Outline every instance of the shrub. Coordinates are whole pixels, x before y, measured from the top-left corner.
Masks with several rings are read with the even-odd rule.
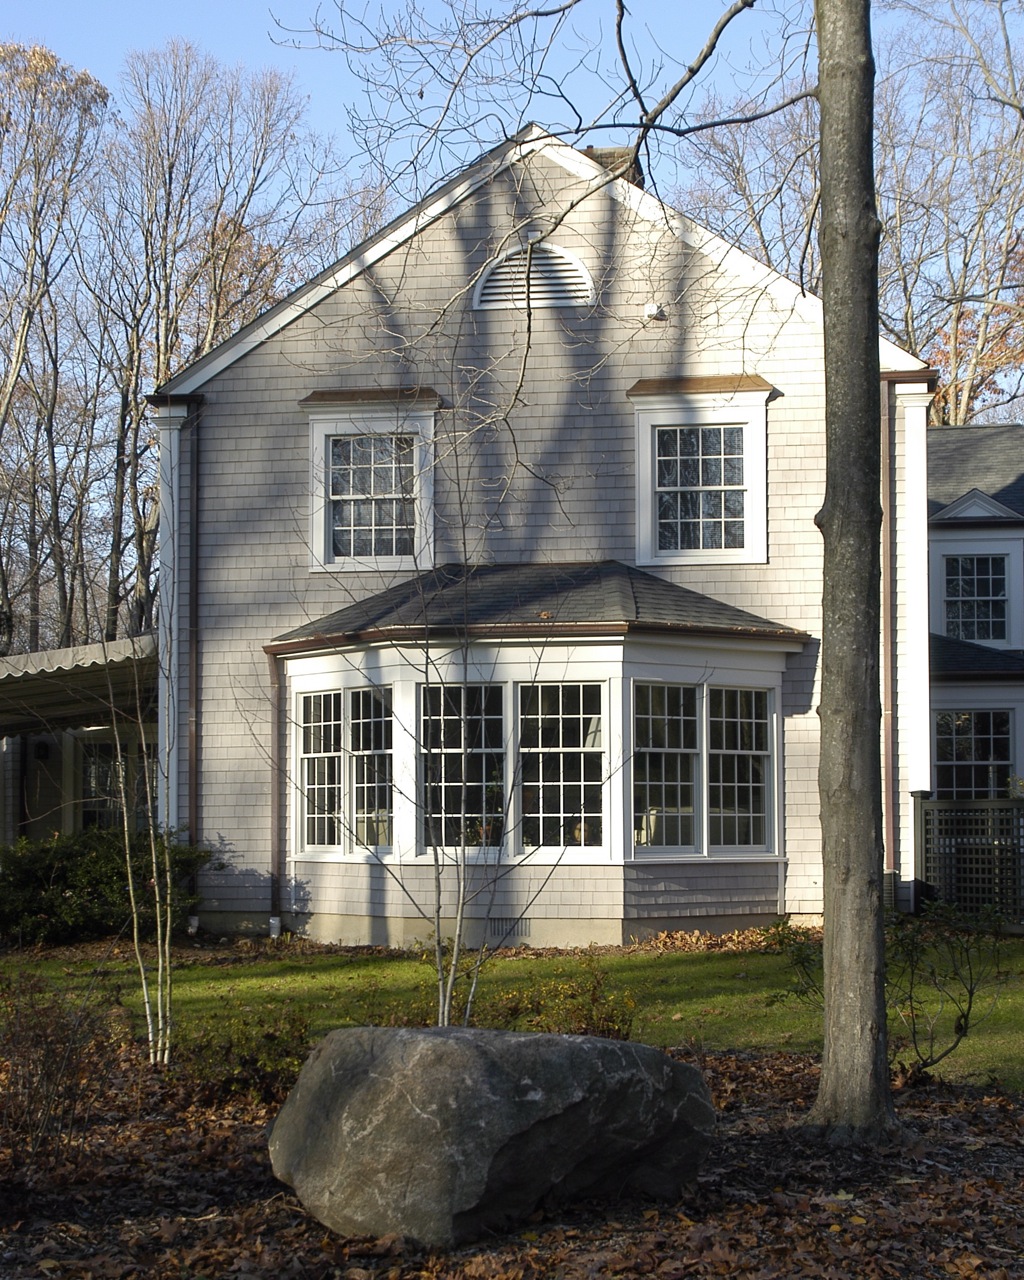
[[[109,1060],[113,1045],[108,1020],[94,995],[66,992],[31,974],[0,975],[0,1133],[15,1165],[39,1161],[71,1147],[90,1111],[99,1083],[109,1075]]]
[[[969,1031],[993,1010],[1002,978],[1000,967],[1000,920],[992,913],[970,914],[950,905],[934,903],[921,916],[893,915],[886,926],[886,998],[890,1057],[902,1082],[913,1084],[927,1080],[927,1071],[955,1051]],[[766,945],[788,957],[792,978],[789,994],[820,1008],[823,1002],[821,930],[809,930],[782,919],[763,931]],[[909,1065],[897,1060],[901,1054],[913,1055]]]
[[[93,829],[69,836],[58,836],[46,841],[19,840],[14,846],[0,847],[0,939],[16,945],[50,944],[93,939],[119,934],[131,918],[128,872],[123,836],[116,832]],[[143,937],[154,931],[151,848],[148,833],[141,833],[132,840],[130,851],[131,874],[137,897]],[[170,849],[176,919],[183,921],[195,899],[189,897],[189,885],[195,873],[210,857],[207,852],[171,841]]]

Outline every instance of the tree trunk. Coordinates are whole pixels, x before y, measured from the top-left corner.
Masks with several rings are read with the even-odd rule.
[[[870,45],[869,0],[815,0],[820,74],[822,204],[820,238],[824,305],[827,479],[824,505],[817,518],[824,540],[820,793],[823,852],[825,940],[825,1038],[820,1089],[811,1119],[836,1140],[875,1140],[894,1123],[887,1064],[884,987],[883,876],[879,682],[881,481],[879,352],[877,278],[879,223],[875,206],[872,150],[874,71]]]

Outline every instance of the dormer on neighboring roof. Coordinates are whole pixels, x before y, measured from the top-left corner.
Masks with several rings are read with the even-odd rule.
[[[973,488],[954,501],[934,513],[931,517],[933,522],[959,521],[1006,521],[1021,522],[1022,514],[991,497],[977,488]]]

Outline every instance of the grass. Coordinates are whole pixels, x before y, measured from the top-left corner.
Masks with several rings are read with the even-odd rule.
[[[492,958],[482,972],[476,1006],[479,1024],[574,1032],[628,1030],[633,1039],[665,1047],[681,1045],[707,1049],[821,1051],[820,1013],[797,998],[782,998],[793,977],[786,956],[758,951],[704,951],[626,949],[563,953],[520,953]],[[434,990],[430,956],[362,951],[321,951],[285,941],[205,950],[184,946],[176,952],[174,978],[179,1054],[209,1063],[210,1069],[235,1069],[240,1077],[256,1063],[270,1070],[297,1065],[307,1048],[332,1027],[430,1021]],[[996,1078],[1006,1088],[1024,1092],[1024,1064],[1019,1051],[1024,1015],[1024,939],[1010,939],[1004,945],[996,1006],[937,1071],[946,1080],[983,1082]],[[98,980],[112,1000],[124,1003],[138,1030],[142,1027],[136,977],[127,947],[105,952],[94,946],[85,951],[7,953],[0,956],[0,975],[23,967],[60,984],[81,985]]]

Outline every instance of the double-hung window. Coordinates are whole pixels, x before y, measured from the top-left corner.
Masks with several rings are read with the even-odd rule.
[[[633,813],[634,841],[637,852],[648,855],[669,850],[679,853],[768,850],[771,837],[772,755],[769,694],[764,690],[666,684],[637,683],[634,692]]]
[[[503,693],[502,685],[429,685],[421,688],[421,777],[424,843],[429,847],[496,848],[502,844],[506,816]]]
[[[432,464],[433,414],[426,410],[397,406],[387,409],[372,406],[313,414],[311,418],[312,500],[312,567],[332,569],[429,568],[432,560]]]
[[[1011,712],[1005,709],[970,711],[941,711],[935,715],[935,750],[936,796],[940,799],[967,800],[1006,799],[1012,770]]]
[[[767,559],[766,486],[766,398],[770,388],[759,378],[674,380],[683,390],[674,394],[658,382],[637,384],[630,392],[636,406],[637,491],[637,556],[639,564],[754,563]],[[720,383],[734,385],[733,390],[685,392],[686,387]]]
[[[602,686],[598,683],[545,683],[520,686],[519,710],[522,846],[524,853],[540,847],[599,846],[603,843],[603,800],[605,767],[602,736]]]
[[[377,850],[391,846],[393,814],[391,694],[388,688],[364,688],[355,690],[305,694],[299,700],[301,750],[299,754],[302,835],[305,849],[339,849],[353,846]]]
[[[944,557],[944,609],[946,634],[953,638],[974,641],[998,641],[1007,639],[1007,586],[1006,557],[1001,555],[952,555]]]

